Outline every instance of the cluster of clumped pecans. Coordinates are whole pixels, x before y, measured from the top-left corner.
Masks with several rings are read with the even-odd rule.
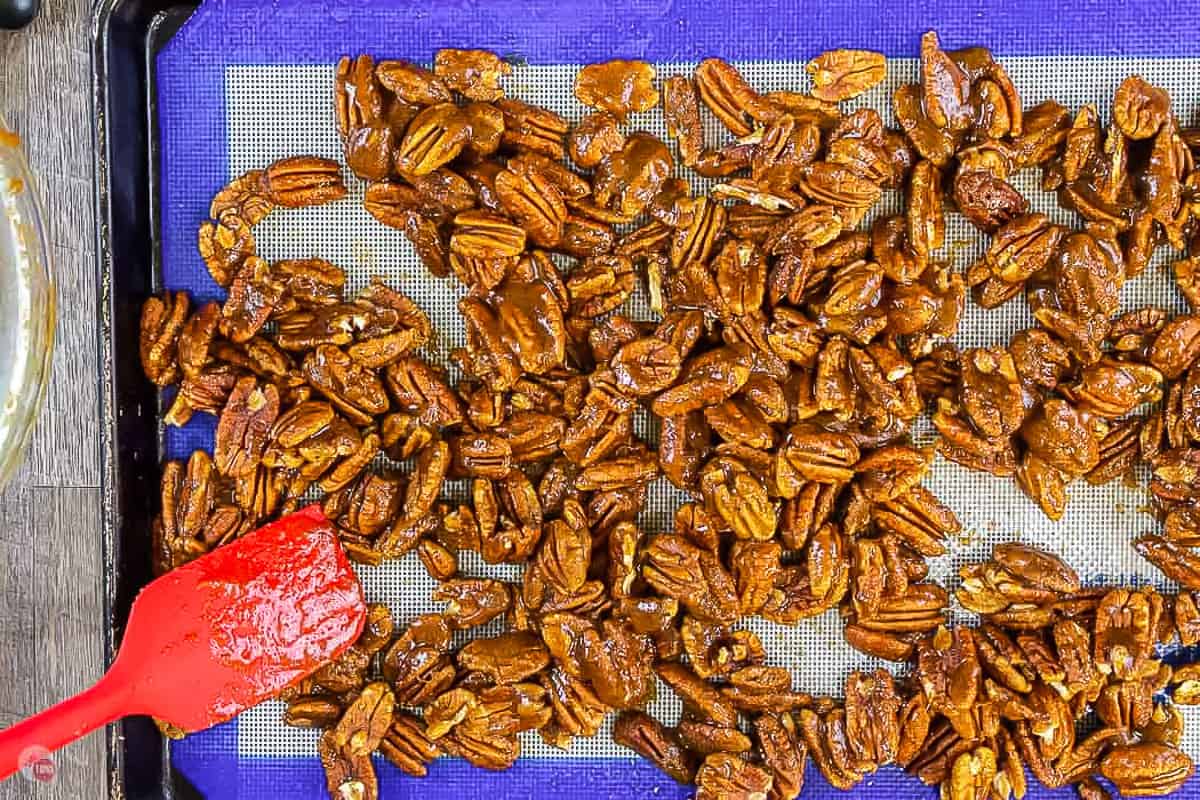
[[[497,770],[517,759],[523,730],[564,748],[617,712],[613,736],[707,798],[797,798],[809,757],[832,785],[847,789],[884,764],[898,764],[954,800],[1023,797],[1026,768],[1049,788],[1077,782],[1082,798],[1104,798],[1100,775],[1127,796],[1169,794],[1192,775],[1176,703],[1200,702],[1200,670],[1163,664],[1155,645],[1200,642],[1200,511],[1200,317],[1147,308],[1118,316],[1121,284],[1145,269],[1156,247],[1196,248],[1200,181],[1191,150],[1200,137],[1180,129],[1165,92],[1131,76],[1115,94],[1111,123],[1050,100],[1025,110],[1004,68],[983,48],[945,52],[933,33],[922,39],[919,82],[895,91],[895,131],[874,110],[838,107],[885,78],[882,54],[838,49],[810,62],[811,91],[760,93],[718,58],[662,82],[647,62],[613,61],[580,69],[574,94],[591,112],[577,123],[503,94],[507,63],[487,51],[440,50],[431,70],[406,62],[343,58],[335,80],[336,117],[350,170],[367,182],[364,206],[380,222],[404,232],[433,276],[460,280],[468,346],[451,354],[457,380],[421,355],[434,333],[428,317],[411,299],[379,282],[347,300],[342,269],[320,258],[270,263],[256,255],[253,226],[276,209],[328,203],[347,195],[337,162],[293,157],[239,177],[218,194],[198,236],[201,256],[228,298],[191,312],[183,292],[148,299],[142,315],[142,365],[157,386],[177,385],[165,422],[179,426],[197,412],[219,415],[214,451],[165,465],[154,558],[164,572],[297,505],[315,488],[353,559],[370,565],[417,551],[447,607],[398,629],[380,604],[355,648],[285,695],[288,723],[324,729],[320,747],[332,798],[377,798],[372,751],[417,776],[442,752]],[[928,562],[961,527],[953,512],[920,484],[936,452],[970,468],[1014,478],[1051,519],[1064,514],[1068,483],[1119,480],[1146,461],[1165,532],[1140,538],[1136,547],[1184,591],[1088,587],[1056,556],[1018,543],[996,547],[990,561],[964,568],[956,597],[982,624],[948,628],[949,591],[928,578]],[[840,701],[797,692],[788,670],[767,665],[763,642],[736,624],[750,614],[790,626],[837,607],[853,648],[911,667],[900,680],[883,670],[850,675]],[[959,351],[951,342],[968,296],[988,309],[1023,295],[1038,323],[1003,346]],[[947,209],[992,236],[985,257],[962,271],[942,260]],[[1009,178],[1031,168],[1084,223],[1072,230],[1030,211]],[[650,482],[663,478],[687,494],[672,531],[650,534],[637,525]],[[459,574],[459,552],[525,566],[520,584]],[[643,712],[659,681],[682,699],[684,717],[669,726]],[[627,127],[627,118],[661,104],[673,146]],[[1200,302],[1200,259],[1176,260],[1173,278],[1194,309]],[[940,435],[934,448],[914,447],[909,429],[927,411]],[[867,218],[887,190],[905,192],[904,214]],[[636,322],[620,310],[641,287],[657,320]],[[702,107],[735,137],[718,146],[704,140]],[[454,647],[458,635],[500,618],[505,631]],[[718,181],[698,197],[677,167]],[[469,503],[448,501],[448,481],[467,481]],[[1076,720],[1094,712],[1099,727],[1077,739]],[[381,452],[411,469],[377,469]],[[640,414],[653,419],[654,437],[638,435]]]

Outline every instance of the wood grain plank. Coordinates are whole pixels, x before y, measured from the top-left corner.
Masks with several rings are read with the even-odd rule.
[[[100,491],[95,488],[44,488],[40,487],[97,487],[100,481],[96,264],[94,257],[89,42],[90,0],[44,0],[40,17],[27,29],[16,33],[0,32],[0,114],[21,135],[43,199],[46,226],[58,286],[55,354],[47,397],[24,466],[0,496],[0,668],[8,680],[0,682],[0,726],[7,725],[88,686],[101,674],[103,617],[100,545]],[[38,785],[17,777],[0,785],[0,800],[88,800],[105,797],[103,735],[97,733],[57,754],[58,777],[52,785]]]
[[[100,524],[100,490],[73,489],[13,487],[0,494],[0,592],[0,662],[11,679],[0,685],[0,724],[7,725],[88,687],[101,674],[102,650],[96,622],[103,618],[101,585],[93,568],[88,578],[75,567],[96,557]],[[0,798],[7,800],[33,796],[55,800],[103,797],[103,736],[99,732],[56,753],[57,775],[52,783],[39,786],[19,777],[0,785]]]
[[[41,645],[35,650],[36,704],[42,708],[83,690],[96,681],[102,673],[103,649],[97,623],[103,620],[102,586],[94,568],[84,575],[75,571],[75,564],[97,558],[100,551],[101,511],[100,491],[96,489],[55,489],[31,489],[30,533],[34,541],[34,600],[35,638]],[[51,789],[58,798],[100,798],[104,793],[103,769],[104,733],[97,732],[55,754],[59,774]]]
[[[90,9],[87,0],[44,0],[41,15],[28,29],[0,37],[0,50],[4,55],[0,85],[0,112],[22,138],[46,208],[46,227],[58,286],[56,344],[46,404],[38,421],[19,480],[29,486],[99,486],[99,416],[98,405],[97,282],[94,256],[90,84],[88,37]]]

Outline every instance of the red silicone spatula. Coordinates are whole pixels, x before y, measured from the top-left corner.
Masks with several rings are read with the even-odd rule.
[[[116,719],[133,714],[151,715],[193,732],[226,720],[309,675],[323,663],[340,655],[356,640],[364,625],[366,609],[361,589],[332,528],[317,506],[312,506],[251,533],[161,577],[144,588],[134,602],[119,653],[109,671],[92,688],[0,733],[0,780],[19,770],[21,756],[32,748],[55,750]]]

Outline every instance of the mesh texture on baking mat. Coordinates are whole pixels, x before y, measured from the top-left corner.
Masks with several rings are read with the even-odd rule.
[[[1161,575],[1133,552],[1129,540],[1157,524],[1141,510],[1148,503],[1144,488],[1117,482],[1101,487],[1074,483],[1065,520],[1053,524],[1009,481],[971,472],[939,457],[925,482],[963,520],[964,532],[932,566],[932,577],[953,589],[959,566],[985,558],[993,544],[1013,539],[1047,547],[1069,561],[1090,584],[1116,580],[1170,588]],[[360,206],[364,184],[347,173],[350,196],[332,205],[273,214],[256,228],[259,254],[269,259],[323,256],[347,270],[349,296],[377,276],[411,296],[430,316],[438,333],[431,358],[444,361],[448,349],[464,344],[463,328],[455,306],[463,291],[454,279],[434,279],[425,271],[402,233],[378,224]],[[321,63],[233,64],[218,71],[224,118],[209,127],[223,136],[220,173],[198,178],[216,184],[287,155],[310,154],[342,159],[331,108],[332,60]],[[548,747],[535,735],[526,736],[518,769],[498,777],[460,763],[438,762],[426,782],[417,784],[380,762],[383,797],[448,797],[483,788],[497,797],[541,796],[547,788],[577,789],[593,796],[684,796],[688,793],[611,743],[607,726],[599,737],[576,740],[568,752]],[[245,713],[233,724],[175,745],[174,764],[199,786],[220,797],[309,797],[322,792],[314,732],[283,726],[281,703],[269,702]],[[1027,106],[1051,96],[1073,109],[1092,102],[1106,119],[1112,93],[1125,75],[1138,74],[1168,90],[1185,125],[1200,117],[1200,60],[1071,56],[1002,58]],[[798,687],[815,694],[838,695],[849,671],[880,665],[845,645],[836,611],[791,629],[751,618],[745,624],[761,636],[771,663],[792,669]],[[440,607],[428,598],[434,583],[414,555],[359,572],[369,600],[389,603],[399,624]],[[518,65],[504,83],[509,95],[549,108],[574,121],[585,112],[570,90],[577,65]],[[1000,344],[1033,321],[1022,299],[988,312],[969,304],[955,341],[962,347]],[[184,240],[194,237],[194,226],[182,233],[164,228],[164,280],[172,288],[186,288],[204,298],[218,294],[196,257],[182,257]],[[1123,289],[1125,309],[1151,304],[1182,311],[1184,304],[1164,267],[1170,255],[1161,249],[1150,269]],[[802,89],[809,84],[801,60],[738,61],[744,76],[759,90]],[[984,251],[986,240],[958,214],[949,214],[943,257],[962,270]],[[891,59],[886,82],[849,105],[874,107],[894,126],[889,99],[896,85],[917,80],[913,59]],[[681,496],[663,480],[654,485],[640,523],[650,532],[668,528]],[[930,791],[893,770],[883,770],[856,790],[856,797],[918,796]],[[1037,189],[1037,173],[1026,170],[1015,181],[1036,209],[1063,223],[1078,225],[1079,220]],[[182,431],[167,431],[168,455],[178,458],[211,441],[210,419]],[[196,210],[180,208],[187,192],[164,187],[164,222],[191,220]],[[460,561],[464,573],[518,579],[518,567],[489,567],[467,553]],[[670,724],[679,717],[679,702],[662,686],[649,711]],[[628,127],[665,135],[658,110],[632,117]],[[172,128],[169,112],[163,122],[164,162],[187,138]],[[1188,713],[1187,751],[1200,758],[1200,715]],[[808,796],[838,795],[810,768]],[[727,140],[728,135],[706,111],[708,143]],[[659,63],[659,76],[690,72],[690,62]],[[640,294],[624,310],[637,318],[652,318]],[[896,213],[902,198],[887,195],[877,211]],[[928,422],[917,426],[918,438],[930,436]],[[1061,796],[1038,789],[1030,790],[1033,797]],[[1005,42],[989,42],[1003,53]]]

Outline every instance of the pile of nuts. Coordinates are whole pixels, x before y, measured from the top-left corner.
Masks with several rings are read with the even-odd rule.
[[[1026,767],[1048,788],[1076,783],[1084,800],[1107,797],[1101,777],[1126,796],[1167,795],[1193,775],[1176,703],[1200,703],[1200,669],[1164,665],[1155,646],[1200,635],[1200,314],[1118,313],[1122,283],[1144,270],[1159,245],[1200,253],[1200,135],[1180,129],[1165,92],[1133,76],[1115,93],[1112,121],[1048,100],[1026,110],[1004,68],[983,48],[944,52],[932,32],[922,39],[919,82],[894,92],[895,131],[874,110],[838,107],[885,78],[882,54],[838,49],[810,62],[811,91],[759,93],[719,58],[661,82],[650,63],[614,60],[579,70],[574,94],[592,112],[577,123],[503,94],[504,60],[484,51],[440,50],[432,68],[362,56],[339,63],[333,95],[348,168],[366,182],[365,209],[409,239],[432,275],[461,281],[467,346],[451,354],[458,380],[421,356],[434,331],[421,307],[379,281],[349,300],[342,269],[319,258],[271,263],[255,255],[254,225],[279,209],[328,203],[347,195],[338,163],[317,157],[291,157],[239,177],[218,194],[199,233],[199,252],[228,299],[193,310],[181,291],[149,299],[143,310],[141,359],[150,380],[174,388],[165,422],[181,426],[196,412],[218,415],[215,447],[164,467],[154,561],[165,572],[298,505],[315,488],[352,558],[368,565],[418,552],[446,609],[398,628],[378,604],[359,643],[287,694],[287,723],[323,729],[320,750],[333,799],[377,798],[373,750],[415,776],[442,753],[501,770],[518,758],[522,730],[564,749],[616,712],[614,738],[697,790],[697,798],[797,798],[810,757],[831,785],[849,789],[882,765],[897,764],[953,800],[1023,797]],[[1144,461],[1163,531],[1135,543],[1182,591],[1087,586],[1055,555],[1017,543],[996,547],[989,561],[962,569],[957,602],[980,617],[979,627],[947,626],[950,591],[928,578],[928,563],[961,527],[953,512],[920,483],[937,453],[972,469],[1013,478],[1052,520],[1064,515],[1069,483],[1122,480]],[[836,607],[853,648],[909,667],[903,679],[881,670],[849,676],[842,700],[803,694],[739,620],[752,615],[793,626]],[[968,298],[989,309],[1023,296],[1038,323],[1003,346],[958,350],[951,341]],[[985,256],[962,271],[940,260],[949,208],[992,237]],[[688,495],[670,532],[648,534],[636,523],[653,480],[668,480]],[[1031,211],[1010,178],[1030,168],[1084,223],[1069,229]],[[460,552],[525,566],[520,584],[459,574]],[[683,719],[661,722],[643,712],[660,680],[682,700]],[[1174,261],[1177,289],[1200,311],[1200,255]],[[628,119],[662,104],[672,144],[629,128]],[[887,190],[905,193],[905,213],[864,222]],[[632,321],[620,309],[642,287],[658,320]],[[933,448],[914,446],[909,429],[926,412],[940,434]],[[503,617],[504,632],[452,647],[456,635]],[[702,106],[734,137],[718,146],[702,136]],[[696,196],[679,167],[718,181],[708,196]],[[469,503],[448,501],[445,482],[469,481]],[[634,415],[650,414],[657,437],[639,437]],[[408,471],[375,468],[380,454],[412,464]],[[1075,721],[1091,713],[1098,727],[1077,737]]]

